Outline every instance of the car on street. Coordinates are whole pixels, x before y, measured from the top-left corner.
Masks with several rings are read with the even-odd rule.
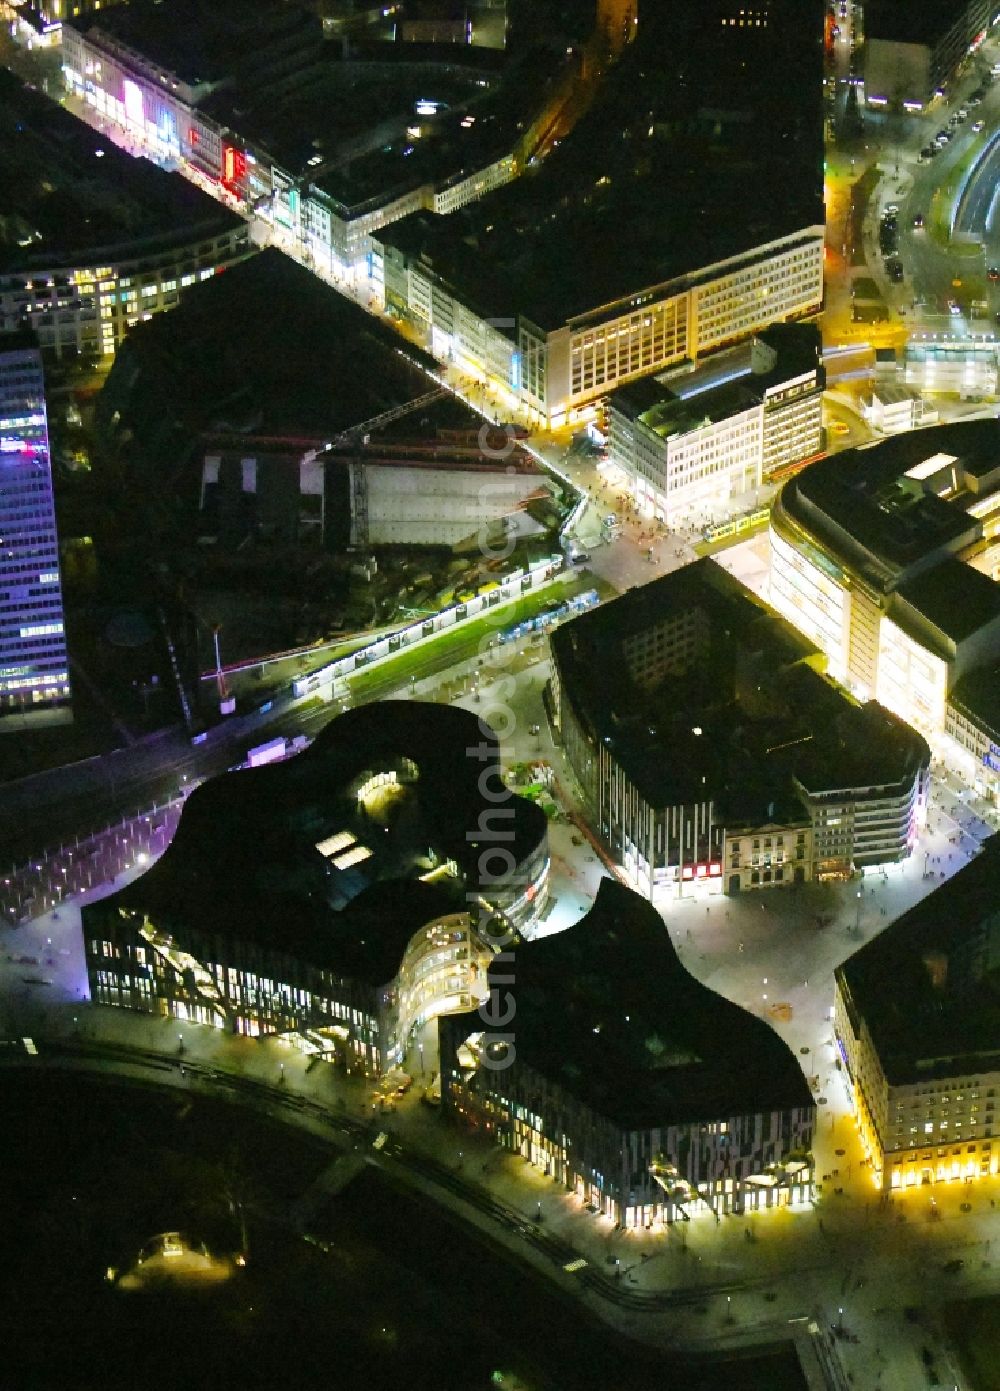
[[[912,226],[914,230],[921,230],[924,226],[924,216],[920,213],[916,213],[912,219]]]
[[[1000,281],[1000,267],[994,266],[990,266],[987,271],[987,276],[990,282],[996,283],[996,282]]]
[[[974,133],[980,133],[984,128],[985,123],[983,120],[979,119],[972,124],[971,129]]]
[[[954,300],[948,300],[948,308],[950,315],[957,316],[962,313],[961,306]]]
[[[958,1274],[964,1267],[965,1263],[963,1259],[959,1258],[954,1258],[944,1263],[943,1270],[949,1274]]]
[[[885,264],[887,272],[891,280],[895,283],[899,283],[903,281],[904,277],[904,272],[902,264],[897,260],[887,260]]]

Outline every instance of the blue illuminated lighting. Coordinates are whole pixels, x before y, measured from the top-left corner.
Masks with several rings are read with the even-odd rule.
[[[683,385],[671,384],[671,388],[680,399],[686,400],[751,374],[751,369],[749,365],[719,377],[714,377],[708,381],[685,390]]]

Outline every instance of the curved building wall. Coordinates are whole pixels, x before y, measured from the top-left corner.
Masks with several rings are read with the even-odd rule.
[[[292,1035],[309,1050],[335,1054],[349,1069],[376,1074],[402,1061],[414,1029],[443,1014],[474,1009],[487,997],[486,974],[492,953],[475,934],[469,913],[459,913],[435,919],[413,935],[394,978],[380,987],[341,976],[292,955],[267,950],[244,940],[190,931],[172,932],[146,918],[120,911],[88,915],[86,950],[92,997],[96,1003],[121,1006],[255,1037],[280,1034]]]
[[[722,892],[722,865],[725,831],[716,818],[711,795],[700,801],[655,808],[646,800],[606,745],[594,733],[588,721],[579,717],[565,688],[557,658],[553,655],[552,699],[554,716],[567,756],[590,808],[592,824],[622,865],[629,883],[649,899],[661,892],[683,895],[696,888]]]
[[[463,1021],[458,1018],[442,1027],[442,1095],[451,1111],[472,1129],[488,1132],[501,1146],[523,1157],[591,1208],[627,1227],[642,1227],[685,1219],[700,1212],[721,1215],[811,1202],[813,1177],[812,1146],[816,1111],[811,1107],[748,1113],[671,1125],[630,1129],[599,1114],[557,1083],[518,1061],[496,1071],[480,1066],[474,1088],[457,1056]]]

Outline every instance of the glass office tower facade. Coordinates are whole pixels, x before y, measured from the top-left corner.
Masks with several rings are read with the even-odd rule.
[[[70,719],[70,691],[54,508],[42,360],[34,334],[22,332],[0,336],[0,733],[31,724]]]

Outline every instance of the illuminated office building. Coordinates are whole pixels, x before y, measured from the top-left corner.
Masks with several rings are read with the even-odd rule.
[[[40,92],[29,90],[11,73],[0,71],[0,126],[9,136],[0,141],[0,212],[9,235],[0,247],[0,331],[28,327],[36,333],[41,347],[57,356],[111,357],[131,326],[177,304],[185,287],[208,279],[251,253],[249,227],[233,210],[223,209],[204,192],[144,160],[135,160]],[[45,191],[37,180],[40,168],[45,170]]]
[[[929,751],[924,739],[875,702],[859,705],[825,676],[826,657],[722,568],[706,558],[658,579],[561,626],[551,637],[552,673],[547,694],[551,719],[586,799],[590,821],[637,889],[652,899],[792,885],[812,878],[844,878],[861,868],[899,862],[909,855],[925,816]]]
[[[994,577],[1000,555],[1000,424],[991,418],[915,431],[822,460],[786,484],[772,509],[770,599],[775,608],[827,654],[830,673],[862,699],[874,698],[928,736],[939,736],[946,730],[948,694],[963,677],[1000,656],[1000,587]]]
[[[904,107],[908,111],[919,111],[931,102],[935,94],[983,42],[997,17],[992,0],[943,0],[939,3],[915,5],[892,0],[866,0],[863,9],[864,45],[864,86],[867,102],[876,109]]]
[[[503,1013],[510,973],[492,967],[490,1009],[450,1016],[440,1022],[442,1100],[451,1117],[526,1159],[592,1209],[626,1228],[645,1228],[702,1214],[743,1214],[757,1209],[808,1204],[812,1194],[815,1105],[795,1056],[768,1024],[697,982],[683,967],[655,909],[615,881],[603,879],[593,908],[574,927],[520,947],[516,962],[516,1017],[506,1035],[489,1020]]]
[[[748,347],[713,359],[698,371],[645,378],[612,393],[608,400],[608,458],[624,472],[640,513],[673,525],[693,516],[710,517],[735,497],[753,493],[780,469],[819,453],[822,443],[821,407],[824,376],[820,360],[820,333],[816,324],[779,325],[762,332]]]
[[[93,1000],[254,1036],[281,1035],[352,1070],[378,1074],[402,1062],[416,1029],[442,1014],[476,1007],[485,996],[487,967],[495,949],[530,928],[547,903],[549,867],[545,816],[536,806],[511,794],[498,806],[498,749],[476,717],[459,709],[408,702],[385,702],[352,710],[327,726],[308,750],[289,761],[215,778],[191,794],[172,844],[156,866],[116,895],[84,909],[84,934]]]
[[[823,304],[821,9],[778,0],[768,6],[769,22],[753,29],[754,62],[747,62],[746,31],[725,31],[734,42],[720,42],[721,26],[707,21],[702,0],[643,9],[636,31],[579,121],[516,186],[498,189],[449,218],[413,213],[375,236],[373,281],[388,310],[426,338],[433,352],[473,378],[484,378],[541,422],[556,426],[584,418],[601,398],[635,380],[754,338],[769,325],[813,316]],[[769,180],[781,168],[780,188]]]
[[[319,17],[281,3],[240,4],[238,0],[178,0],[169,8],[142,2],[89,15],[63,27],[63,76],[68,92],[118,129],[131,148],[166,166],[182,171],[225,203],[269,225],[276,241],[312,271],[341,286],[375,292],[372,233],[420,208],[445,215],[515,178],[523,164],[525,129],[545,106],[557,77],[546,54],[519,63],[515,103],[503,68],[488,53],[451,63],[447,45],[415,62],[407,44],[375,44],[375,51],[342,56],[337,45],[324,45]]]
[[[835,973],[834,1031],[846,1070],[856,1117],[875,1185],[886,1192],[952,1181],[972,1181],[1000,1173],[1000,1129],[996,1117],[1000,1098],[1000,1037],[997,1033],[994,977],[1000,953],[1000,856],[993,837],[979,857],[849,958]]]
[[[0,731],[70,719],[70,686],[59,567],[59,548],[54,507],[42,360],[36,336],[26,332],[0,335]]]
[[[748,65],[739,45],[707,46],[701,4],[653,8],[640,25],[630,3],[601,5],[600,20],[617,61],[592,78],[595,101],[580,100],[580,54],[538,52],[539,69],[515,67],[516,91],[490,66],[440,66],[431,85],[448,89],[448,100],[415,90],[404,57],[351,65],[349,84],[337,62],[309,55],[310,34],[279,4],[258,38],[253,29],[265,7],[216,27],[252,37],[208,74],[199,70],[195,28],[233,8],[229,0],[206,10],[178,0],[170,7],[129,5],[64,26],[63,65],[67,88],[151,157],[183,169],[228,202],[268,224],[278,243],[317,273],[406,325],[436,357],[490,383],[503,399],[553,426],[579,418],[603,395],[628,381],[746,340],[773,323],[813,316],[823,305],[823,246],[819,15],[788,0],[773,0],[774,21],[757,30],[759,61]],[[662,54],[682,50],[699,94],[697,109]],[[780,199],[764,186],[760,169],[780,171]],[[377,103],[377,117],[358,130],[357,107]],[[247,51],[260,60],[261,74],[248,72]]]

